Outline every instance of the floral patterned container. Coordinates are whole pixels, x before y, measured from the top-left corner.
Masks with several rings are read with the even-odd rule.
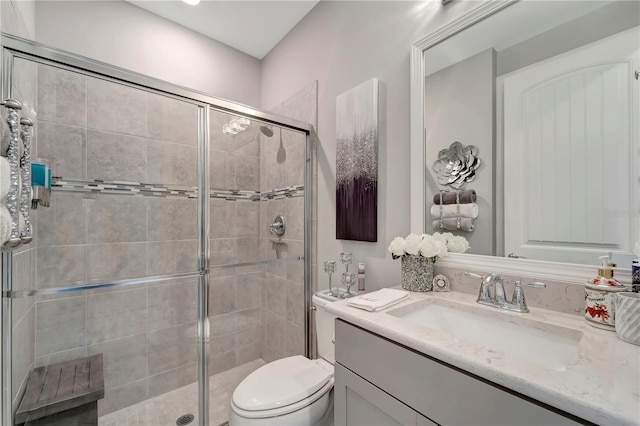
[[[401,282],[402,288],[410,291],[423,292],[432,291],[433,287],[433,266],[434,262],[432,258],[423,257],[423,256],[404,255],[401,258],[402,277]]]
[[[592,326],[613,331],[615,331],[615,294],[627,290],[625,286],[620,285],[614,280],[610,280],[612,285],[601,283],[597,284],[592,281],[587,281],[585,285],[585,320]]]

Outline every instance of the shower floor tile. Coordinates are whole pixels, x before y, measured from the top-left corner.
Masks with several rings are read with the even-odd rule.
[[[109,414],[99,418],[99,426],[175,426],[178,418],[185,414],[192,414],[196,417],[189,425],[198,425],[198,386],[196,382],[183,387]],[[217,426],[228,422],[228,410],[231,397],[234,389],[245,377],[266,363],[260,359],[233,368],[210,377],[210,426]]]

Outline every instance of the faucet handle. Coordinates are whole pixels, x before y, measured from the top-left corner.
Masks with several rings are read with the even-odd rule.
[[[466,271],[465,270],[464,275],[470,278],[484,279],[486,277],[485,275],[481,275],[474,273]]]
[[[524,283],[520,281],[516,281],[514,284],[516,287],[517,288],[524,286],[536,288],[546,288],[546,284],[541,282],[530,282]]]
[[[523,289],[524,286],[538,288],[545,288],[547,284],[540,282],[528,282],[516,281],[511,303],[513,306],[512,310],[524,313],[529,311],[526,301]]]

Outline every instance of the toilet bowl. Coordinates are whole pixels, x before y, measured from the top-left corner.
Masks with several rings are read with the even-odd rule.
[[[312,360],[300,355],[288,357],[271,362],[254,371],[241,382],[234,391],[230,405],[229,426],[246,425],[250,426],[259,425],[319,425],[328,426],[333,424],[333,404],[334,362],[333,333],[335,316],[328,314],[323,307],[337,298],[312,296],[315,309],[315,325],[317,333],[319,358]]]

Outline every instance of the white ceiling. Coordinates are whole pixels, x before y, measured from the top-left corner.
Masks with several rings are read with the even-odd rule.
[[[233,1],[203,0],[197,6],[190,6],[179,0],[127,0],[132,4],[184,26],[257,58],[262,59],[318,2],[318,0],[254,1],[237,0]]]

